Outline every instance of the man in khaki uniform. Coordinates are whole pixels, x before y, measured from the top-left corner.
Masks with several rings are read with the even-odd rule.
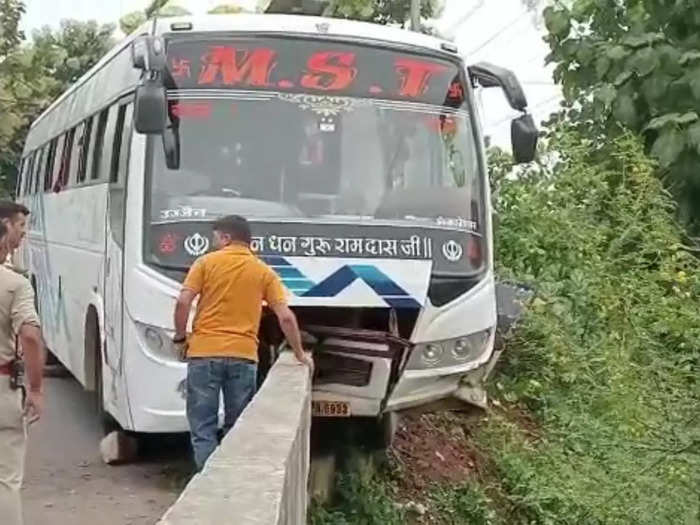
[[[26,425],[37,421],[41,416],[43,408],[42,375],[44,363],[44,352],[38,317],[34,305],[34,293],[28,279],[5,265],[0,265],[0,522],[4,525],[22,524],[20,492],[23,474],[26,439]],[[6,201],[0,201],[0,260],[5,260],[9,252],[16,248],[24,235],[24,226],[28,212],[23,206]],[[14,389],[11,383],[12,364],[18,357],[17,342],[21,347],[26,369],[26,397],[20,389]]]

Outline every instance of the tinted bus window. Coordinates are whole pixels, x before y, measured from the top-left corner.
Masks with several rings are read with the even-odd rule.
[[[43,173],[43,177],[44,191],[48,191],[51,189],[51,185],[54,167],[54,163],[56,154],[56,145],[57,139],[55,138],[49,143],[48,157],[46,165]]]
[[[124,110],[124,118],[122,124],[121,143],[119,161],[119,167],[117,181],[124,185],[128,171],[128,165],[130,154],[130,145],[132,136],[133,122],[133,104],[130,103],[125,106],[121,106]]]
[[[35,182],[35,191],[38,192],[40,188],[39,187],[39,183],[41,179],[41,175],[43,172],[42,168],[44,165],[44,155],[46,147],[42,147],[44,148],[37,149],[35,156],[33,175]]]
[[[117,119],[114,134],[110,173],[110,182],[117,182],[119,178],[119,168],[122,146],[122,136],[124,129],[126,110],[126,105],[121,105],[118,109]]]
[[[18,168],[18,174],[16,184],[16,188],[15,195],[18,197],[22,195],[23,186],[25,178],[23,173],[25,161],[24,157],[20,160],[20,164]]]
[[[22,159],[22,161],[19,173],[20,174],[20,178],[17,183],[18,195],[21,196],[26,195],[31,193],[31,184],[32,154],[29,154]]]
[[[62,150],[61,159],[59,165],[59,171],[55,181],[53,190],[57,192],[60,191],[68,185],[73,148],[73,144],[75,135],[75,128],[73,128],[64,135],[64,140]]]
[[[104,151],[105,133],[109,112],[108,108],[101,111],[97,119],[97,123],[94,142],[91,169],[92,179],[94,180],[102,178],[101,167],[102,156]]]
[[[83,126],[78,145],[79,149],[79,155],[77,175],[77,180],[78,184],[84,182],[86,178],[87,164],[92,132],[92,117],[88,118],[83,125]]]
[[[70,155],[71,155],[68,173],[68,177],[64,186],[71,186],[77,183],[79,179],[80,156],[82,149],[82,140],[86,123],[83,122],[74,127],[72,131],[72,144]]]
[[[294,38],[238,38],[215,35],[192,41],[181,39],[168,42],[169,118],[174,139],[179,146],[180,162],[178,168],[167,168],[162,147],[151,148],[148,193],[152,228],[167,224],[169,234],[181,235],[183,224],[195,217],[241,213],[251,220],[339,221],[364,226],[388,221],[409,228],[453,225],[476,247],[484,232],[485,197],[475,134],[467,100],[463,69],[457,61],[435,53],[362,44]],[[439,258],[443,271],[475,273],[483,267],[485,251],[476,249],[454,262]],[[150,254],[158,254],[160,264],[180,264],[160,253],[156,243]]]

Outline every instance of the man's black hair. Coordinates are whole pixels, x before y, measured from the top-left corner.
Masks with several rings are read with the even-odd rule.
[[[18,214],[22,214],[27,217],[30,213],[29,209],[25,206],[21,204],[8,200],[0,200],[0,219],[8,219],[12,220]]]
[[[236,215],[231,215],[220,218],[214,223],[213,230],[229,235],[233,241],[241,242],[247,244],[251,244],[251,232],[249,222],[243,217]]]

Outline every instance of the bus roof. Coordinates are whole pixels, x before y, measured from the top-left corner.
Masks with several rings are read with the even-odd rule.
[[[443,46],[447,41],[420,33],[409,31],[396,27],[343,19],[296,15],[262,14],[235,14],[231,15],[212,15],[173,17],[156,19],[156,34],[171,33],[173,24],[192,23],[192,28],[181,32],[209,32],[228,31],[248,33],[295,33],[325,36],[347,37],[428,48],[439,51],[444,51]]]
[[[36,126],[59,105],[103,68],[125,48],[136,36],[154,33],[158,35],[229,31],[243,33],[290,34],[300,34],[350,38],[390,44],[415,46],[445,53],[447,44],[454,48],[449,42],[427,35],[395,27],[349,20],[298,15],[258,14],[223,14],[217,15],[186,16],[161,18],[146,22],[125,39],[120,42],[46,109],[32,124],[30,130]],[[183,28],[190,24],[192,28],[173,30],[174,23]],[[455,52],[450,52],[451,56],[456,56]]]

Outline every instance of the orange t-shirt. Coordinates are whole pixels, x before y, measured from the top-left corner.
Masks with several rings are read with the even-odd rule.
[[[185,279],[183,286],[199,295],[196,314],[193,326],[193,332],[188,341],[188,357],[233,357],[247,359],[257,362],[258,334],[264,300],[268,305],[286,304],[286,291],[277,274],[243,245],[234,244],[215,252],[210,253],[196,260]]]

